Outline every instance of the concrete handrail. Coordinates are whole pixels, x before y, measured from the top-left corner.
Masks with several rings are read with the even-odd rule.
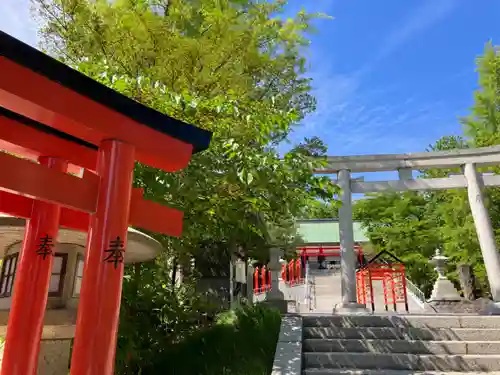
[[[272,375],[300,375],[302,372],[302,318],[299,316],[284,315],[282,319],[279,336],[276,348],[272,371]]]
[[[309,283],[310,273],[310,267],[308,262],[306,262],[305,267],[305,273],[304,282],[305,286],[304,295],[304,304],[308,303],[308,301],[310,297]]]
[[[315,277],[311,275],[308,287],[309,289],[309,303],[308,305],[309,311],[312,311],[316,309],[316,284]]]
[[[407,278],[406,279],[406,284],[407,288],[421,303],[425,304],[426,300],[424,292],[421,291],[412,281]]]
[[[406,277],[406,286],[408,294],[410,294],[421,308],[425,309],[425,307],[429,305],[426,300],[424,292],[410,280]]]

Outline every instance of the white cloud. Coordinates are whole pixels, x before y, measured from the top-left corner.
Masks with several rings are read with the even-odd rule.
[[[31,17],[30,6],[30,0],[0,0],[0,30],[1,30],[35,47],[37,40],[37,31],[36,24]]]
[[[313,62],[314,71],[312,71],[314,94],[318,100],[317,111],[306,118],[303,127],[297,131],[297,137],[316,135],[324,139],[330,146],[330,153],[336,155],[356,153],[372,153],[387,147],[393,152],[404,152],[420,149],[427,141],[429,134],[421,134],[409,131],[407,136],[401,130],[421,127],[421,124],[435,123],[443,119],[443,114],[447,109],[439,103],[426,104],[426,98],[404,98],[395,105],[388,105],[388,97],[398,95],[398,89],[395,84],[368,90],[363,86],[363,79],[375,66],[401,47],[446,17],[456,7],[456,0],[426,0],[387,35],[382,41],[373,58],[349,74],[336,74],[331,59],[322,59]],[[447,128],[452,128],[452,124],[447,124]]]

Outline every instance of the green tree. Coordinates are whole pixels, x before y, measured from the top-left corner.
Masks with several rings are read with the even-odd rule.
[[[479,89],[474,92],[474,103],[470,115],[461,119],[464,125],[466,134],[469,135],[474,146],[478,147],[495,145],[500,144],[500,51],[499,47],[495,46],[490,42],[485,47],[484,55],[477,58],[477,71],[479,75]]]
[[[338,217],[338,210],[339,206],[336,202],[333,204],[320,200],[311,200],[302,213],[299,218],[306,219],[334,219]]]
[[[299,119],[314,109],[315,101],[309,93],[311,80],[305,77],[305,60],[300,51],[309,43],[304,33],[311,31],[310,19],[319,16],[300,11],[294,19],[283,19],[279,16],[287,2],[282,0],[266,2],[247,0],[198,0],[192,1],[170,0],[97,1],[75,0],[34,0],[44,24],[42,31],[43,41],[42,47],[71,65],[78,66],[83,60],[92,64],[106,62],[106,71],[114,75],[125,76],[137,82],[137,86],[130,85],[128,94],[142,102],[147,102],[140,79],[149,79],[151,84],[162,84],[170,92],[183,93],[210,98],[229,96],[238,101],[238,110],[243,112],[259,103],[260,109],[270,113],[278,111],[292,112]],[[249,119],[251,127],[258,126],[257,121]]]
[[[434,277],[432,267],[429,263],[429,259],[440,244],[439,234],[436,230],[436,218],[430,214],[425,195],[417,192],[405,192],[403,193],[377,194],[370,195],[365,199],[357,200],[354,207],[356,219],[360,220],[374,249],[378,251],[387,250],[401,259],[405,264],[408,277],[426,293],[430,293]]]
[[[294,19],[280,19],[285,1],[266,2],[237,0],[159,1],[136,0],[131,1],[33,0],[42,22],[43,49],[85,74],[130,97],[159,111],[214,132],[210,150],[194,156],[188,168],[176,173],[168,173],[140,164],[136,166],[134,184],[144,189],[146,198],[182,209],[185,213],[185,231],[180,239],[151,234],[165,246],[165,252],[154,263],[137,265],[126,271],[122,308],[117,373],[139,374],[140,364],[162,354],[168,345],[183,339],[206,322],[203,312],[209,308],[189,282],[180,289],[173,287],[172,276],[176,262],[183,262],[201,252],[210,243],[241,247],[252,257],[265,259],[268,246],[292,248],[296,238],[293,221],[311,201],[318,199],[333,205],[336,188],[327,178],[314,176],[313,170],[323,165],[324,159],[310,156],[324,156],[325,146],[318,138],[305,141],[280,158],[276,144],[285,139],[297,121],[314,109],[302,51],[307,44],[306,33],[311,31],[310,21],[314,16],[301,11]]]
[[[210,0],[187,2],[130,1],[37,0],[36,4],[43,21],[44,45],[48,51],[88,75],[154,108],[190,123],[194,123],[215,132],[214,140],[209,151],[195,157],[190,167],[178,174],[168,174],[142,166],[138,168],[136,183],[145,188],[147,196],[182,208],[187,212],[186,231],[180,243],[183,249],[196,249],[200,240],[227,240],[228,235],[244,238],[258,231],[253,219],[255,211],[261,213],[270,224],[279,217],[296,214],[310,196],[332,200],[334,189],[327,179],[314,177],[311,172],[321,161],[308,159],[303,146],[294,149],[280,160],[274,146],[287,135],[297,120],[314,108],[314,101],[309,94],[309,80],[303,76],[305,62],[299,51],[307,44],[304,33],[310,30],[311,15],[301,12],[293,19],[283,20],[275,15],[282,11],[285,2],[225,1]],[[324,154],[318,139],[305,141],[305,148]]]
[[[477,66],[479,89],[474,92],[474,102],[469,115],[461,119],[465,132],[470,138],[470,144],[474,147],[480,147],[500,145],[500,49],[490,42],[485,45],[484,54],[477,59]],[[470,228],[468,238],[464,232],[462,237],[467,239],[470,244],[467,248],[471,250],[468,254],[462,254],[469,257],[475,269],[476,275],[480,281],[480,286],[483,291],[487,291],[488,287],[484,265],[477,241],[477,236],[472,229],[472,219],[469,219],[465,228]],[[500,225],[500,214],[499,210],[500,198],[500,188],[487,188],[485,192],[487,205],[498,244],[500,241],[500,234],[498,229]],[[499,173],[500,168],[485,168],[481,171]],[[469,209],[467,204],[467,213]]]

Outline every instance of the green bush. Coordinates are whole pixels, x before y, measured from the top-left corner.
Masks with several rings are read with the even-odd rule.
[[[153,363],[143,364],[140,375],[161,375],[165,374],[190,375],[270,375],[281,321],[280,313],[276,310],[270,309],[261,305],[255,305],[219,315],[215,323],[211,326],[191,335],[181,342],[173,344],[165,350],[162,356],[154,359]]]

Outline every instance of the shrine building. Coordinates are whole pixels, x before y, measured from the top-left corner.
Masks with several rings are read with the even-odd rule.
[[[38,374],[53,375],[67,374],[69,370],[71,345],[74,337],[80,291],[83,273],[84,255],[88,233],[62,228],[59,231],[59,239],[54,250],[54,258],[49,288],[49,295],[45,315],[43,332],[38,363]],[[25,219],[0,214],[0,255],[2,262],[0,273],[0,337],[5,337],[12,297],[14,281],[16,274],[19,253],[25,230]],[[127,251],[125,257],[125,264],[145,262],[155,258],[161,249],[161,244],[149,236],[129,227]],[[3,354],[3,342],[0,349],[0,359]]]
[[[303,245],[298,247],[299,254],[308,258],[310,264],[315,265],[318,261],[318,256],[324,256],[326,264],[336,266],[340,266],[340,236],[339,223],[337,219],[310,219],[306,220],[297,220],[298,233],[302,238]],[[369,242],[363,230],[360,222],[353,222],[354,248],[358,255],[358,259],[363,259],[365,253],[370,250],[362,247]]]

